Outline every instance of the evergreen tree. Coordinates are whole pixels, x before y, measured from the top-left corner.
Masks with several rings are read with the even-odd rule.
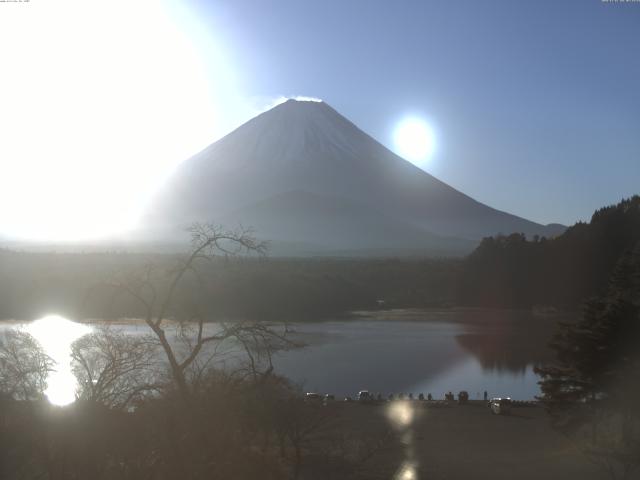
[[[604,466],[613,478],[627,478],[640,464],[640,241],[634,249],[624,254],[616,266],[606,293],[586,303],[582,320],[575,323],[562,323],[551,345],[557,356],[557,364],[536,369],[541,378],[542,400],[551,414],[556,426],[575,439],[578,445],[593,460]]]

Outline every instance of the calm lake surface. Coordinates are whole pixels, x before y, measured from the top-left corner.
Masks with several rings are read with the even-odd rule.
[[[289,324],[291,338],[306,346],[278,353],[273,360],[276,372],[288,377],[307,391],[333,394],[338,397],[355,396],[358,390],[366,389],[386,396],[390,393],[432,394],[436,398],[442,398],[445,392],[467,390],[472,399],[480,398],[485,390],[492,396],[509,396],[515,399],[532,399],[540,392],[533,367],[552,358],[546,347],[556,322],[567,317],[553,316],[536,316],[530,312],[480,309],[452,309],[448,310],[400,310],[355,313],[348,318],[320,322]],[[68,339],[57,343],[48,332],[45,318],[34,332],[42,331],[39,339],[46,350],[55,349],[56,360],[65,356],[59,349],[70,347]],[[125,324],[116,326],[131,334],[148,333],[148,328],[142,324]],[[0,323],[0,331],[7,328],[30,328],[28,323]],[[67,399],[73,392],[60,393],[61,389],[70,389],[68,377],[64,386],[58,387],[58,394]],[[74,329],[73,337],[83,334],[87,331]],[[54,329],[58,333],[65,328],[59,326]]]
[[[558,318],[538,317],[528,312],[488,310],[404,310],[388,312],[364,312],[348,320],[295,325],[295,336],[308,344],[305,348],[282,353],[274,361],[276,370],[297,382],[301,383],[306,391],[333,393],[338,396],[355,395],[358,390],[366,389],[386,396],[390,393],[430,393],[436,398],[442,398],[447,391],[457,392],[467,389],[472,399],[480,398],[485,390],[492,396],[510,396],[515,399],[532,399],[539,394],[538,379],[533,371],[533,366],[552,359],[546,346]]]

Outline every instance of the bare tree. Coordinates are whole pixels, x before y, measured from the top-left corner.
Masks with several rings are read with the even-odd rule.
[[[15,400],[34,400],[42,398],[47,386],[46,380],[49,372],[53,370],[54,361],[45,354],[37,340],[27,332],[16,330],[7,330],[0,340],[0,393]]]
[[[293,469],[292,478],[297,479],[300,475],[303,462],[304,449],[310,446],[314,437],[329,427],[334,418],[329,411],[318,404],[306,402],[300,398],[291,396],[279,403],[275,412],[276,423],[275,428],[280,444],[280,454],[284,457],[286,453],[285,439],[293,450],[291,460]]]
[[[258,322],[241,322],[219,323],[209,328],[205,325],[207,318],[198,300],[206,297],[206,284],[200,269],[201,262],[210,262],[216,256],[232,256],[244,253],[263,255],[266,251],[266,243],[255,240],[251,230],[244,229],[234,230],[226,230],[216,225],[195,223],[190,229],[192,241],[192,249],[185,258],[181,258],[175,268],[168,272],[169,281],[161,292],[154,279],[157,269],[151,266],[146,268],[142,274],[111,284],[115,291],[127,294],[141,305],[144,311],[144,321],[157,339],[169,365],[172,379],[183,400],[188,400],[191,393],[191,387],[188,380],[188,372],[202,351],[207,345],[228,340],[238,341],[248,352],[248,347],[255,347],[258,342],[264,347],[275,338],[284,342],[284,336],[278,334],[266,325]],[[194,279],[199,291],[190,304],[186,306],[187,314],[181,313],[177,318],[172,316],[177,306],[176,293],[189,276]],[[182,348],[177,348],[169,341],[167,325],[169,320],[178,320],[176,331],[184,340],[188,331],[190,340],[181,342]]]
[[[81,338],[72,344],[72,368],[79,385],[79,398],[92,402],[100,403],[111,408],[126,409],[133,403],[159,388],[158,376],[160,371],[157,358],[158,342],[151,335],[139,336],[129,335],[109,327],[102,327],[96,332]]]

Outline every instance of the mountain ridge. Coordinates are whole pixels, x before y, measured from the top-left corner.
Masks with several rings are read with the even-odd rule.
[[[285,192],[306,192],[325,198],[337,197],[353,204],[365,205],[394,222],[402,222],[410,226],[404,234],[398,231],[388,246],[407,244],[402,239],[415,228],[424,231],[424,237],[449,237],[455,237],[476,242],[485,236],[516,231],[531,235],[552,235],[557,233],[558,227],[547,227],[485,205],[439,180],[392,152],[324,102],[289,100],[255,117],[183,163],[157,196],[147,218],[148,222],[170,226],[205,219],[228,218],[232,213],[246,209]],[[306,230],[314,222],[313,213],[309,212],[309,218],[298,218],[300,230]],[[262,223],[268,222],[269,217],[282,218],[274,209],[261,215]],[[363,222],[354,217],[352,221],[354,230]],[[368,239],[363,225],[362,243]],[[357,248],[356,234],[352,239]]]

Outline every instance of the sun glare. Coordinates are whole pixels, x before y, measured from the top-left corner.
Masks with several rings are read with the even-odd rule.
[[[4,69],[0,84],[0,132],[0,165],[3,174],[0,192],[0,234],[39,240],[82,240],[121,231],[133,224],[150,192],[179,162],[211,142],[216,120],[209,79],[215,76],[218,89],[228,76],[222,59],[204,65],[196,47],[177,22],[181,16],[170,10],[170,3],[140,0],[135,2],[62,1],[6,4],[0,17],[0,60]],[[188,28],[193,35],[197,28]]]
[[[420,118],[412,117],[405,119],[398,124],[394,133],[394,142],[397,153],[401,156],[415,164],[419,164],[432,156],[435,148],[435,137],[432,129],[428,123]]]
[[[91,327],[76,323],[59,316],[51,315],[32,322],[26,327],[26,331],[38,341],[45,353],[55,361],[54,371],[50,373],[47,379],[47,388],[45,392],[48,399],[52,404],[60,406],[68,405],[74,401],[77,382],[72,372],[70,360],[71,346],[74,341],[86,334],[91,333]]]
[[[402,465],[395,477],[396,480],[417,480],[416,468],[412,463],[407,463]]]
[[[410,402],[397,401],[390,403],[387,409],[387,415],[392,424],[397,427],[403,428],[411,425],[414,419],[415,411],[411,403]]]

